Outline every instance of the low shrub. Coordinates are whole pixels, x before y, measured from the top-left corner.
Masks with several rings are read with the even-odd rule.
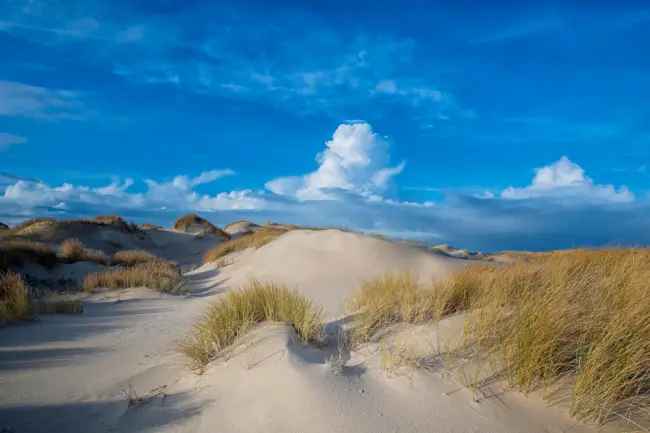
[[[232,344],[239,337],[248,331],[256,324],[266,321],[286,322],[292,326],[304,342],[314,342],[320,339],[322,327],[322,311],[313,305],[309,299],[283,286],[267,283],[252,281],[243,289],[230,292],[223,298],[211,305],[201,320],[195,325],[192,333],[181,345],[181,349],[190,359],[195,368],[201,368],[218,356],[220,352]]]
[[[173,263],[160,260],[156,260],[125,267],[119,267],[101,272],[87,274],[84,279],[83,286],[84,290],[90,292],[97,288],[105,288],[118,289],[134,287],[146,287],[167,293],[180,293],[182,290],[182,278],[179,268]]]
[[[30,298],[30,291],[29,287],[24,281],[20,274],[10,271],[8,272],[0,272],[0,323],[10,322],[13,321],[27,319],[32,317],[32,304]]]
[[[248,248],[259,248],[262,246],[267,244],[288,231],[284,229],[268,228],[264,228],[244,235],[238,238],[229,240],[221,243],[215,247],[206,252],[203,259],[204,263],[216,262],[223,257],[231,253],[244,250]]]

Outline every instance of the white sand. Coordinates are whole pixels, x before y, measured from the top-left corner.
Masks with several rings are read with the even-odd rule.
[[[0,429],[11,426],[16,433],[41,432],[283,432],[579,432],[596,431],[571,421],[563,410],[509,392],[475,402],[474,393],[435,367],[432,372],[414,371],[407,375],[389,376],[380,367],[376,344],[354,353],[342,353],[346,363],[342,374],[335,374],[326,361],[335,351],[335,347],[313,348],[298,343],[292,330],[283,324],[265,324],[240,340],[223,360],[214,362],[202,377],[189,372],[175,346],[213,299],[253,277],[283,282],[302,291],[324,307],[328,317],[339,317],[343,311],[342,304],[362,280],[390,271],[412,270],[425,279],[441,276],[466,262],[360,235],[331,230],[291,232],[256,251],[247,251],[234,257],[234,263],[221,271],[210,265],[196,269],[185,276],[193,293],[186,297],[165,296],[142,288],[94,296],[87,304],[85,314],[78,316],[43,316],[39,322],[0,329]],[[160,231],[152,237],[159,253],[189,266],[197,262],[209,243],[173,232]],[[441,339],[453,338],[459,331],[458,320],[451,319],[442,325]],[[416,337],[439,342],[434,329],[419,329]],[[137,403],[129,407],[127,396]],[[330,332],[341,322],[330,324]]]

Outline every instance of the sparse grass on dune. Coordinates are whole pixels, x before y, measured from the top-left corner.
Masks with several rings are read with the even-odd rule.
[[[617,416],[631,420],[641,413],[648,414],[650,410],[650,249],[611,249],[607,250],[573,250],[526,256],[526,260],[503,266],[470,265],[445,281],[437,282],[425,287],[417,287],[410,278],[388,277],[365,284],[351,305],[358,311],[357,335],[366,338],[392,323],[434,320],[456,312],[467,311],[466,341],[501,360],[505,376],[513,387],[527,391],[554,385],[561,379],[568,379],[572,398],[571,413],[579,418],[599,422],[606,422]]]
[[[210,250],[205,254],[203,259],[204,263],[216,262],[223,257],[231,253],[244,250],[248,248],[258,248],[272,241],[288,231],[286,229],[268,228],[264,228],[254,232],[246,234],[240,237],[223,242]]]
[[[18,273],[10,272],[0,272],[0,324],[14,321],[27,319],[32,317],[32,304],[30,298],[30,291],[28,286]]]
[[[200,227],[203,234],[211,234],[223,237],[225,239],[230,239],[230,235],[203,218],[195,214],[191,213],[183,216],[176,220],[174,227],[175,230],[186,231]]]
[[[650,249],[615,249],[598,251],[578,250],[548,254],[530,261],[494,271],[479,289],[479,296],[473,304],[477,311],[470,316],[468,330],[470,336],[482,347],[498,354],[504,360],[506,375],[512,384],[525,390],[551,384],[560,377],[569,376],[574,378],[572,413],[580,418],[603,422],[624,413],[627,418],[635,416],[630,410],[648,411],[650,407]]]
[[[99,250],[85,248],[82,242],[75,238],[70,238],[62,242],[59,251],[59,256],[65,263],[72,263],[82,261],[89,261],[104,265],[107,265],[111,262],[106,254]]]
[[[83,312],[83,307],[80,300],[64,300],[32,299],[32,291],[21,275],[17,273],[9,271],[10,272],[0,272],[0,324],[30,319],[39,314],[78,314]]]
[[[356,314],[356,325],[352,332],[353,341],[357,343],[368,341],[377,331],[397,323],[421,323],[433,320],[438,320],[444,316],[469,308],[475,292],[473,284],[476,279],[480,277],[483,267],[473,267],[455,275],[452,279],[438,282],[432,285],[421,285],[415,276],[409,273],[388,274],[376,279],[364,282],[358,292],[348,303],[348,309]]]
[[[407,272],[398,274],[387,274],[381,277],[364,283],[358,293],[351,300],[348,305],[350,310],[358,313],[356,317],[356,325],[352,333],[353,342],[361,342],[366,341],[378,331],[386,327],[400,322],[415,323],[433,318],[433,309],[429,297],[429,293],[419,286],[416,278]]]
[[[141,263],[128,267],[117,267],[106,271],[88,274],[84,279],[83,285],[84,291],[91,292],[97,288],[105,288],[118,289],[143,286],[166,293],[181,293],[182,279],[180,271],[177,265],[170,262],[159,260]]]
[[[123,250],[117,252],[113,254],[112,259],[112,263],[117,265],[132,266],[139,264],[160,260],[158,257],[144,250]]]
[[[0,240],[0,271],[5,271],[12,267],[17,267],[22,266],[27,263],[36,263],[46,267],[51,267],[57,264],[58,260],[56,253],[49,245],[39,242],[23,240]]]
[[[283,286],[255,281],[251,281],[244,289],[230,292],[223,298],[211,305],[201,320],[196,324],[192,333],[181,346],[181,350],[189,357],[195,368],[201,368],[217,357],[221,351],[233,344],[235,340],[257,324],[266,321],[286,322],[291,325],[304,342],[319,341],[322,327],[322,310],[315,307],[309,299]]]
[[[119,231],[125,233],[130,233],[142,237],[144,234],[136,225],[125,221],[121,218],[117,216],[100,216],[95,219],[82,219],[60,220],[49,218],[38,218],[26,220],[12,228],[0,231],[0,239],[34,240],[52,242],[59,242],[67,238],[76,237],[90,229],[95,229],[102,228],[113,231]]]

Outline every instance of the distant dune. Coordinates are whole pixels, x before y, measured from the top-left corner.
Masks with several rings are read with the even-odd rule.
[[[188,214],[179,218],[175,223],[173,227],[175,230],[187,233],[198,234],[208,234],[218,236],[228,240],[229,235],[208,221],[195,214]]]

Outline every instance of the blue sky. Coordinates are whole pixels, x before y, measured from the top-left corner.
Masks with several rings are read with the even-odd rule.
[[[3,1],[0,24],[0,220],[14,222],[34,215],[71,216],[118,212],[135,219],[167,222],[186,210],[197,210],[220,224],[237,217],[350,227],[434,242],[445,241],[483,249],[522,248],[542,249],[582,245],[650,243],[650,104],[650,6],[644,2],[510,2],[319,2],[230,2]]]

